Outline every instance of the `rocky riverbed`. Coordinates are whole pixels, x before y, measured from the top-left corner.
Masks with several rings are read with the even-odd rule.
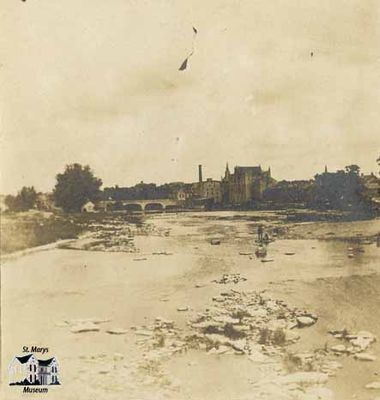
[[[8,261],[2,265],[3,325],[2,380],[7,383],[6,366],[14,355],[22,355],[23,346],[32,344],[49,348],[49,357],[56,356],[60,363],[62,386],[49,388],[49,397],[59,399],[196,399],[224,400],[305,399],[309,400],[328,399],[344,400],[348,398],[372,400],[379,396],[380,367],[379,358],[380,312],[377,301],[380,297],[379,250],[371,240],[352,241],[352,233],[360,237],[373,237],[380,230],[379,222],[292,224],[264,213],[204,213],[200,214],[165,214],[152,216],[135,224],[113,216],[89,226],[87,234],[62,248],[33,253]],[[267,246],[267,264],[255,255],[255,234],[259,220],[277,234],[277,239]],[[4,398],[19,398],[19,388],[3,385]],[[322,237],[338,236],[339,240],[326,240]]]

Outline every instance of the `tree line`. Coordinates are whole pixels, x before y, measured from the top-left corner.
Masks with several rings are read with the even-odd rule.
[[[360,174],[360,168],[356,165],[349,165],[345,169],[332,173],[317,174],[312,181],[295,181],[291,182],[281,181],[267,191],[264,197],[265,200],[275,200],[281,202],[304,202],[307,206],[315,208],[350,209],[368,208],[368,201]],[[125,191],[125,188],[106,188],[101,192],[102,180],[96,177],[88,165],[83,166],[77,163],[66,165],[64,172],[56,175],[56,183],[52,195],[55,206],[60,208],[65,212],[75,213],[80,212],[84,204],[89,201],[95,202],[101,199],[127,195],[136,198],[143,193],[156,196],[158,191],[163,196],[173,190],[175,184],[168,184],[157,187],[153,184],[149,185],[143,184],[136,185],[133,191]],[[33,186],[31,187],[23,187],[15,196],[7,195],[4,202],[10,211],[24,211],[41,207],[41,193],[37,193]],[[380,167],[380,156],[376,161]]]
[[[63,211],[73,213],[80,212],[84,204],[89,201],[96,201],[101,198],[101,194],[100,187],[103,185],[101,179],[97,178],[88,165],[85,166],[75,163],[66,166],[65,171],[56,176],[56,183],[52,195],[55,206],[62,208]],[[5,203],[9,210],[14,211],[26,211],[35,208],[39,208],[39,201],[41,197],[42,193],[37,193],[34,187],[23,187],[16,196],[8,195],[5,199]]]

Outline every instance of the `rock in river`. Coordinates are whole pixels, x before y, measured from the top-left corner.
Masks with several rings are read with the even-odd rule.
[[[361,361],[375,361],[377,359],[374,355],[366,353],[358,353],[354,355],[354,358]]]
[[[76,324],[71,327],[70,331],[74,333],[94,332],[96,332],[100,330],[100,329],[97,325],[92,322],[88,321],[87,322],[83,322]]]
[[[119,335],[126,334],[127,332],[127,330],[120,328],[112,328],[105,331],[109,334]]]
[[[366,389],[380,390],[380,381],[377,381],[370,383],[365,386]]]
[[[361,350],[366,350],[369,346],[371,344],[376,340],[376,336],[371,333],[366,331],[361,331],[355,336],[357,337],[351,340],[350,339],[351,344]]]
[[[297,317],[297,322],[299,327],[308,327],[313,325],[314,323],[315,325],[316,320],[308,316],[299,316],[301,317]]]
[[[333,346],[332,345],[331,349],[333,352],[340,353],[346,353],[347,351],[347,350],[346,346],[345,346],[341,344]]]

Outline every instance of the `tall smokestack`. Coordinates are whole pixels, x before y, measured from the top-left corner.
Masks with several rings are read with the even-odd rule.
[[[199,176],[199,182],[202,182],[203,181],[202,174],[202,165],[200,165],[198,166]]]

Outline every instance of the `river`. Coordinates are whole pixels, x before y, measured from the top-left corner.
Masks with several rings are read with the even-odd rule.
[[[265,214],[219,212],[214,213],[158,214],[147,217],[146,222],[159,229],[145,235],[136,235],[133,240],[138,253],[109,252],[51,248],[5,260],[2,265],[2,388],[4,399],[19,398],[23,387],[8,386],[7,366],[16,355],[22,355],[23,347],[48,347],[49,353],[37,357],[45,358],[54,356],[59,360],[61,385],[49,388],[48,394],[40,394],[38,398],[67,399],[158,399],[162,398],[202,400],[261,399],[253,383],[268,374],[267,366],[250,362],[246,357],[208,354],[204,351],[192,349],[153,365],[152,371],[140,368],[144,352],[136,341],[135,327],[147,326],[157,317],[175,321],[179,329],[187,330],[189,320],[208,307],[212,298],[224,290],[265,291],[266,295],[283,300],[292,307],[304,308],[318,315],[318,323],[307,329],[300,330],[300,340],[288,348],[292,351],[311,351],[328,346],[332,339],[328,330],[369,331],[380,338],[380,250],[375,243],[360,245],[361,251],[350,256],[352,243],[331,238],[331,224],[308,224],[306,230],[330,233],[329,240],[319,240],[310,234],[301,239],[280,238],[269,244],[267,257],[274,261],[264,263],[252,253],[255,249],[256,217],[261,215],[265,224]],[[352,398],[369,400],[380,394],[364,388],[367,383],[380,379],[380,361],[363,362],[346,355],[337,357],[343,367],[326,384],[337,400]],[[352,232],[366,234],[380,231],[380,220],[334,223],[333,234]],[[96,332],[73,333],[63,322],[91,318],[104,319]],[[247,279],[236,284],[219,285],[212,282],[224,274],[239,274]],[[271,218],[268,226],[284,225],[283,221]],[[372,354],[379,355],[379,346],[376,342],[371,348]],[[220,245],[210,245],[212,238],[219,238]],[[126,330],[121,334],[108,334],[115,329]],[[155,234],[166,230],[170,235]],[[297,231],[301,226],[289,226]]]

